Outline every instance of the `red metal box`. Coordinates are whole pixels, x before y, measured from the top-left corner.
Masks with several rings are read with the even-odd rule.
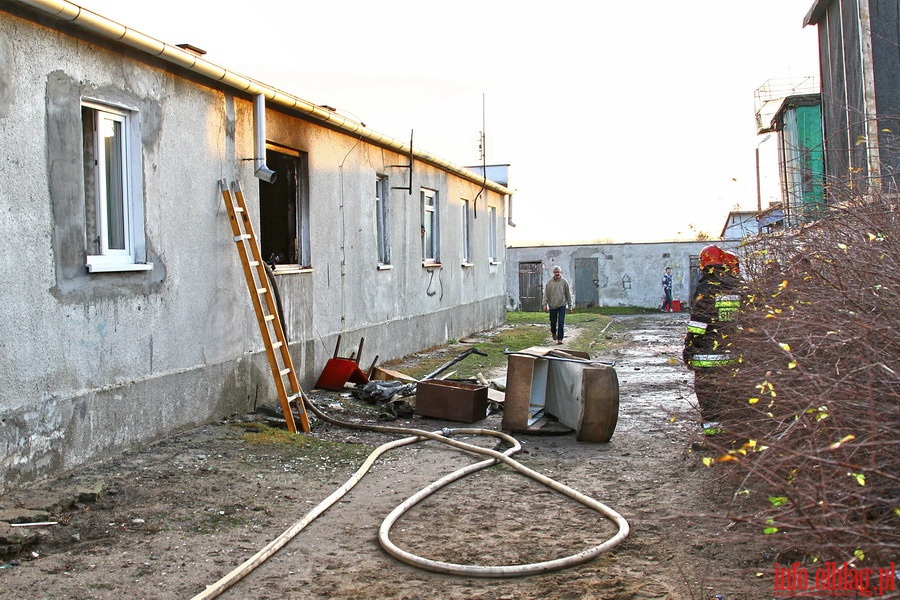
[[[415,413],[421,416],[468,423],[472,423],[486,418],[488,406],[488,390],[485,386],[439,380],[428,380],[417,383]]]

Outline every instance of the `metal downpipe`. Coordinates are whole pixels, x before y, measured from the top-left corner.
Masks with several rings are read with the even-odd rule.
[[[265,163],[266,153],[266,131],[265,108],[265,96],[262,94],[257,94],[254,99],[254,139],[255,143],[254,162],[254,176],[268,183],[274,183],[277,178],[277,173],[267,167]]]

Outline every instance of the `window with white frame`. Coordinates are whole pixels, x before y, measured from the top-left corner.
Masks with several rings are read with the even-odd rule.
[[[388,201],[389,182],[387,176],[378,176],[376,179],[375,202],[376,226],[377,254],[378,263],[381,265],[390,265],[390,236]]]
[[[90,102],[82,102],[82,123],[85,211],[86,264],[89,272],[102,272],[152,269],[152,265],[145,262],[145,248],[139,138],[135,132],[136,114],[130,111]]]
[[[498,262],[498,250],[497,246],[498,236],[497,211],[496,207],[490,207],[489,212],[489,254],[491,262]]]
[[[463,199],[461,203],[462,207],[462,261],[465,265],[471,263],[470,226],[470,204],[468,200]]]
[[[421,209],[421,223],[422,253],[423,261],[435,263],[440,262],[439,243],[439,212],[437,191],[428,189],[420,189]]]

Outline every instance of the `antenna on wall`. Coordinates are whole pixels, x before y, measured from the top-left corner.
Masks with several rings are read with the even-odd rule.
[[[474,212],[474,218],[477,218],[477,201],[486,188],[487,177],[486,176],[486,138],[485,115],[485,95],[483,92],[482,97],[482,130],[480,131],[479,142],[479,152],[482,163],[483,186],[476,196],[473,202]]]
[[[483,92],[482,97],[482,122],[481,141],[479,146],[480,152],[480,158],[482,159],[482,163],[483,167],[486,167],[486,131],[485,120],[486,122],[485,113],[485,95]]]
[[[390,189],[404,190],[408,190],[408,195],[412,195],[413,167],[414,163],[413,152],[413,130],[411,130],[407,165],[388,165],[389,168],[404,168],[408,169],[408,186],[404,187],[393,187]]]

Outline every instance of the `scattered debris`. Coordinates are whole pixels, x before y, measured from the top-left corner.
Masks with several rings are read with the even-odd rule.
[[[450,367],[473,354],[477,354],[483,356],[487,356],[487,354],[476,348],[470,348],[452,360],[444,364],[434,371],[423,377],[422,380],[427,380],[435,378],[436,376],[445,371]]]
[[[441,380],[426,380],[418,383],[415,413],[421,416],[444,419],[467,423],[472,423],[486,418],[488,411],[488,387],[481,385],[477,385]]]
[[[333,358],[329,359],[318,380],[314,387],[334,391],[340,391],[349,382],[362,385],[368,382],[369,378],[359,367],[359,362],[365,340],[361,337],[358,351],[347,358],[338,357],[341,341],[341,335],[338,335]]]
[[[576,430],[578,441],[593,442],[608,442],[612,435],[618,419],[619,401],[619,390],[617,373],[611,364],[582,359],[573,352],[539,347],[534,347],[518,352],[506,352],[508,359],[507,377],[509,381],[504,408],[503,429],[507,431],[537,433],[567,433]]]
[[[416,396],[410,396],[408,397],[394,397],[383,405],[377,416],[379,421],[392,421],[401,418],[408,418],[413,416],[415,412]]]
[[[380,380],[387,381],[396,380],[414,384],[418,382],[418,380],[400,372],[376,366],[372,370],[371,380]]]
[[[406,397],[416,394],[416,384],[412,383],[406,383],[396,380],[391,381],[370,381],[356,392],[357,397],[369,403],[383,403],[391,400],[396,396]]]

